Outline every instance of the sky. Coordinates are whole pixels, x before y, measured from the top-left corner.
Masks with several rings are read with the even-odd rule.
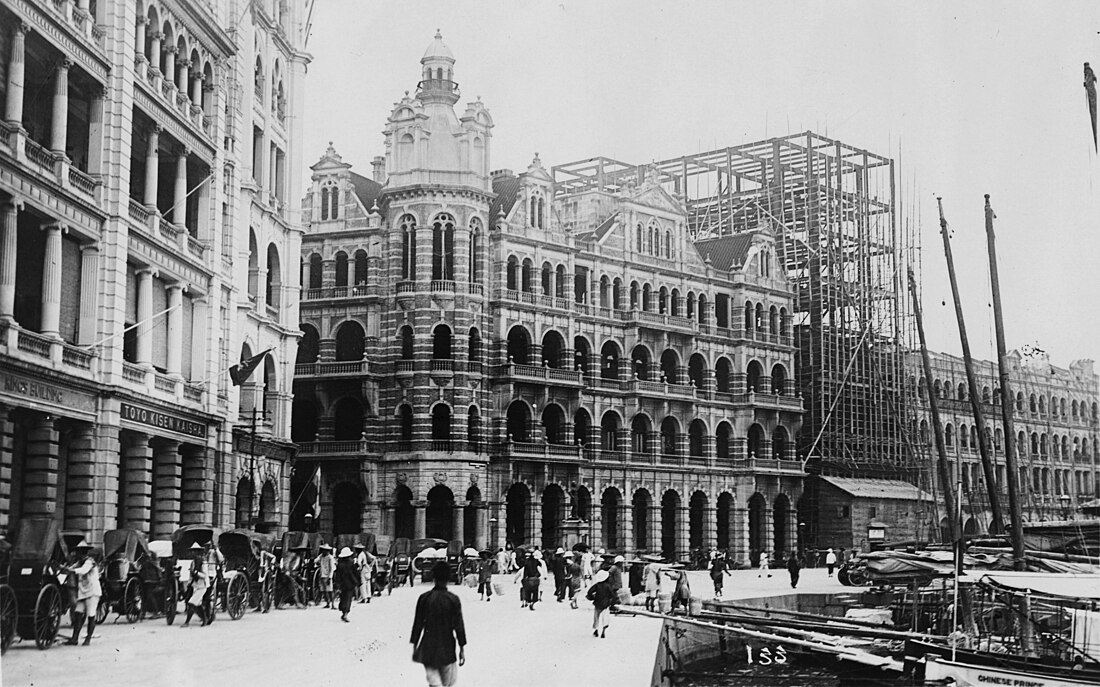
[[[384,153],[383,126],[396,101],[416,88],[422,55],[438,28],[456,57],[455,76],[463,94],[457,109],[480,96],[494,118],[491,167],[524,171],[537,151],[546,167],[600,155],[638,164],[810,130],[897,160],[899,217],[919,233],[924,311],[930,349],[961,353],[940,233],[935,197],[943,197],[972,352],[978,358],[996,359],[982,196],[992,195],[1008,348],[1033,345],[1047,352],[1058,367],[1082,358],[1100,360],[1100,161],[1093,149],[1082,75],[1085,60],[1100,68],[1100,2],[781,2],[593,0],[451,2],[316,0],[307,50],[313,55],[306,81],[304,160],[313,165],[330,141],[356,172],[370,176],[370,159]],[[309,169],[301,171],[304,192]]]

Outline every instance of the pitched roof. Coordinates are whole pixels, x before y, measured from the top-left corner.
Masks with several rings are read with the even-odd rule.
[[[351,172],[350,177],[355,195],[358,197],[364,208],[368,213],[374,204],[379,195],[382,185],[370,178]]]
[[[704,261],[709,253],[712,266],[719,271],[727,271],[734,267],[740,267],[744,264],[751,246],[754,232],[744,232],[735,234],[697,241],[693,244],[701,257]]]
[[[493,190],[495,195],[490,205],[489,212],[489,218],[490,226],[495,228],[499,214],[503,209],[503,213],[506,217],[511,211],[514,205],[520,185],[520,179],[512,173],[494,173],[492,180]]]
[[[933,497],[915,486],[903,481],[882,479],[829,477],[821,476],[821,480],[855,497],[882,499],[898,499],[930,501]]]

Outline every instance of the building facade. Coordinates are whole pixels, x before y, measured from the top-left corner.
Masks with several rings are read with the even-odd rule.
[[[229,487],[238,463],[234,445],[237,398],[224,371],[241,346],[242,322],[256,319],[244,277],[233,270],[247,237],[240,173],[249,169],[250,137],[240,135],[242,121],[252,121],[252,110],[241,113],[240,85],[253,77],[251,42],[301,44],[304,3],[176,2],[4,2],[0,3],[0,98],[5,106],[0,139],[0,463],[0,528],[11,529],[24,517],[50,516],[98,541],[106,528],[133,527],[160,539],[184,523],[233,524],[233,495]],[[267,317],[260,327],[283,333],[279,360],[294,355],[295,332]],[[300,115],[300,68],[286,68],[283,87]],[[289,378],[275,375],[271,396],[289,408]],[[283,230],[282,255],[298,251],[293,226]],[[286,411],[282,428],[269,428],[271,438],[289,437]],[[296,315],[289,307],[280,314],[295,323]],[[283,461],[292,454],[283,440]]]
[[[1100,458],[1098,408],[1100,381],[1091,360],[1075,360],[1066,369],[1052,365],[1045,353],[1024,354],[1013,350],[1008,355],[1022,506],[1025,523],[1080,518],[1079,506],[1100,496]],[[966,534],[986,532],[991,520],[988,491],[981,464],[978,435],[970,403],[964,362],[960,357],[936,352],[930,356],[933,378],[930,384],[922,372],[919,354],[909,356],[909,387],[918,399],[920,441],[930,461],[935,455],[928,401],[929,390],[938,400],[946,450],[958,480],[962,482],[963,523]],[[986,433],[993,450],[994,470],[1003,510],[1008,518],[1004,433],[998,367],[996,362],[976,360],[974,364]],[[942,526],[947,514],[939,513]]]
[[[312,168],[312,187],[303,205],[309,224],[302,242],[302,330],[294,386],[293,437],[298,444],[290,528],[318,503],[323,532],[376,532],[382,549],[395,537],[457,539],[479,547],[531,543],[552,547],[582,541],[611,549],[661,552],[669,558],[685,559],[691,549],[718,546],[745,560],[760,550],[784,551],[795,548],[799,530],[793,505],[800,496],[803,471],[795,450],[803,404],[792,382],[795,349],[791,332],[793,290],[777,258],[775,234],[766,222],[745,233],[695,242],[688,236],[683,200],[663,188],[654,170],[641,170],[620,189],[562,190],[536,156],[525,172],[490,171],[493,119],[479,99],[459,113],[453,56],[438,34],[422,58],[416,94],[397,101],[385,127],[386,156],[374,159],[371,177],[356,175],[331,146]]]

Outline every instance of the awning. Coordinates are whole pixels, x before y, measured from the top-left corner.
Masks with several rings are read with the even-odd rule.
[[[1100,600],[1100,574],[1075,574],[1071,573],[1055,574],[1019,572],[1000,572],[993,574],[982,575],[981,582],[1004,590],[1022,592],[1028,591],[1040,595],[1066,598]]]

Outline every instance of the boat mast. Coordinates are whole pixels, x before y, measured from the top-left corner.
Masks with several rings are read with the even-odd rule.
[[[1026,570],[1022,520],[1022,509],[1019,496],[1019,477],[1013,411],[1013,397],[1008,369],[997,259],[993,221],[995,216],[990,204],[990,196],[985,194],[985,225],[987,238],[998,360],[1002,420],[1004,429],[1004,437],[1011,536],[1015,570]]]
[[[938,401],[931,389],[932,371],[926,341],[920,299],[911,265],[908,269],[908,279],[919,338],[923,370],[926,383],[926,392],[931,412],[935,446],[937,454],[937,470],[948,516],[948,537],[950,542],[955,542],[962,532],[961,524],[957,520],[958,516],[952,482],[950,466],[947,457],[943,432],[938,405]]]
[[[941,231],[960,336],[962,349],[968,384],[968,394],[978,437],[981,460],[992,516],[990,534],[1001,534],[1004,530],[1004,521],[995,474],[990,455],[990,443],[986,433],[986,429],[973,367],[973,363],[961,305],[947,223],[943,213],[942,198],[937,198],[939,208]]]

